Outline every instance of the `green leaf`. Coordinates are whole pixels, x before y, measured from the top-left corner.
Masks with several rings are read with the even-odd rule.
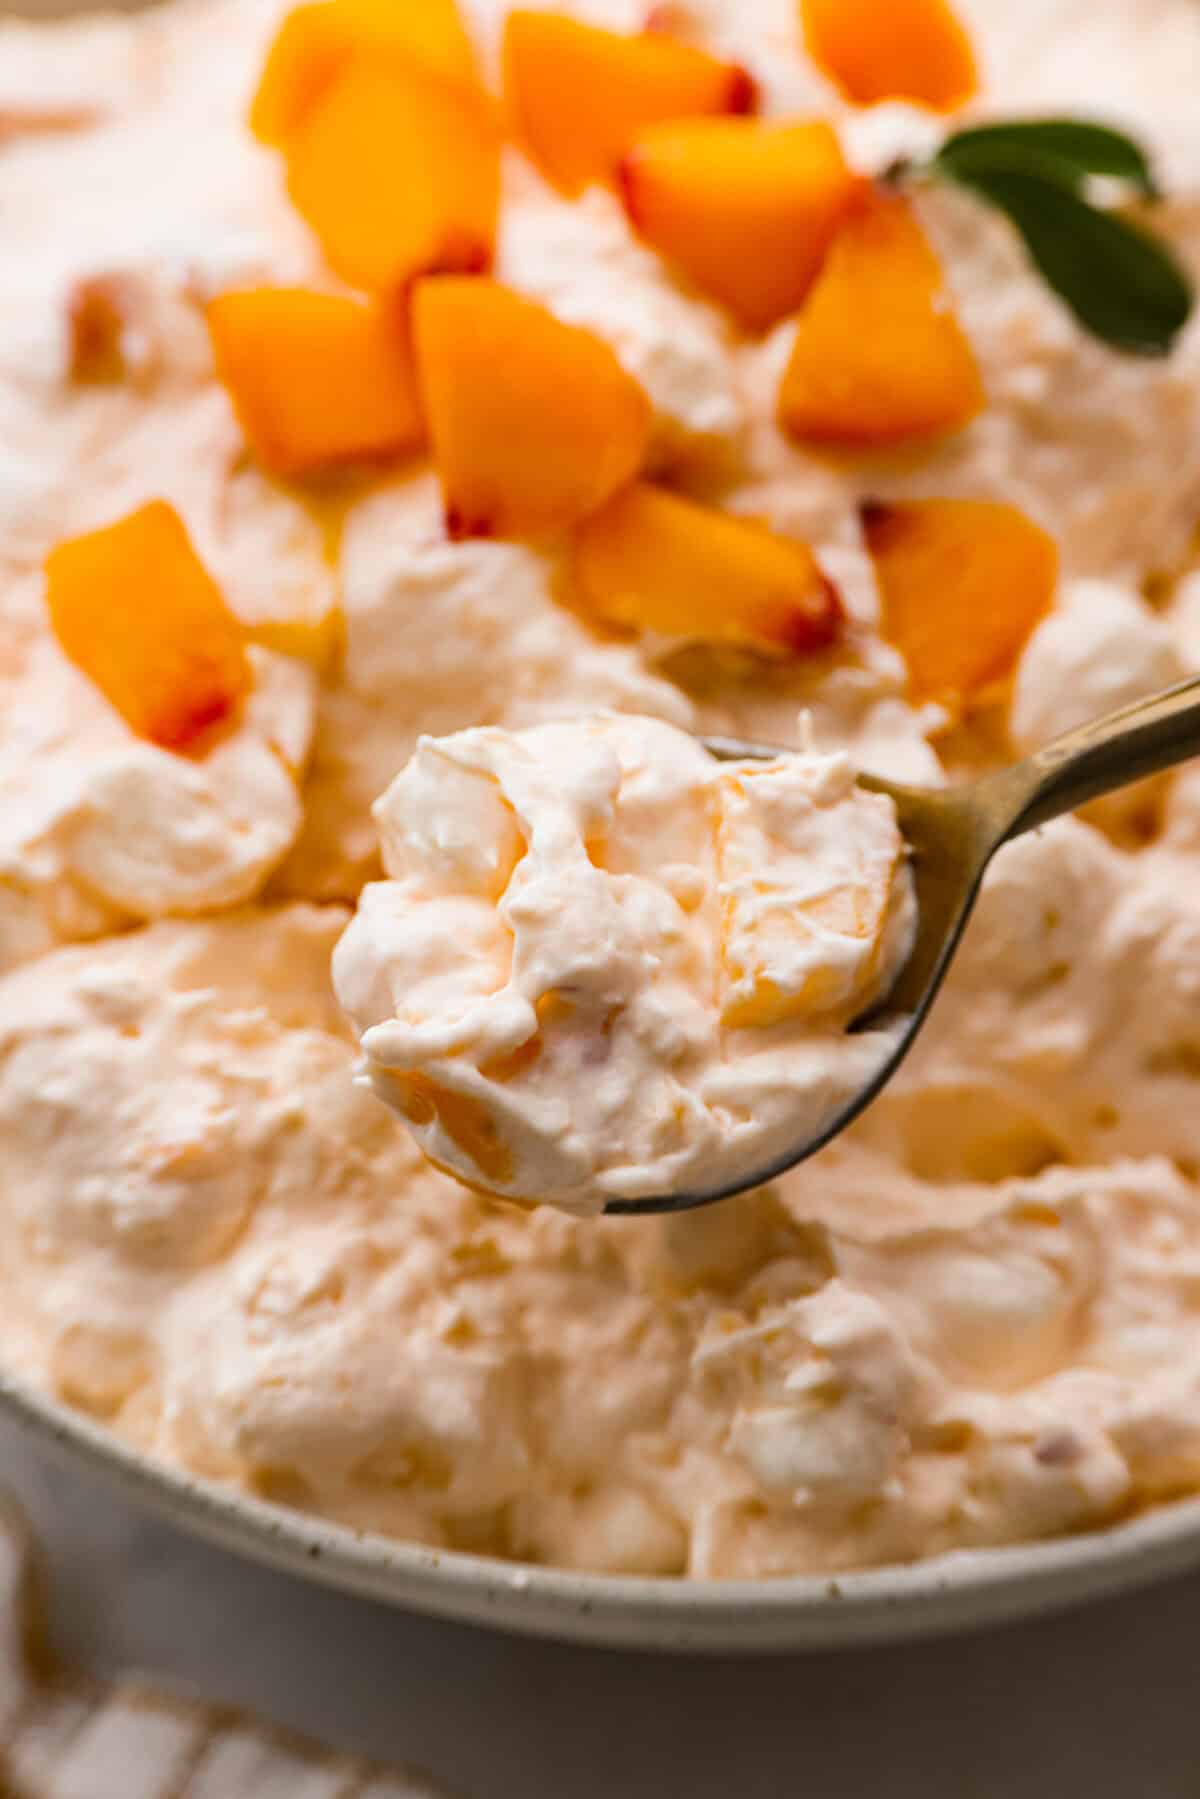
[[[1146,199],[1157,198],[1159,191],[1147,157],[1138,143],[1117,129],[1088,120],[1069,118],[1049,118],[1011,121],[968,128],[951,135],[942,145],[934,162],[952,171],[959,167],[993,166],[999,157],[1058,163],[1064,184],[1079,188],[1090,174],[1125,181]]]
[[[1019,232],[1037,269],[1087,330],[1118,349],[1147,356],[1167,355],[1190,315],[1194,297],[1189,278],[1164,244],[1119,215],[1095,209],[1059,178],[1047,174],[1038,156],[1025,163],[1005,149],[992,160],[973,156],[943,164],[941,154],[932,167],[975,192],[1005,214]]]

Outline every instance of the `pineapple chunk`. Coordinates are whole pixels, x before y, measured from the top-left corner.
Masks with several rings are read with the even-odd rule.
[[[424,432],[404,324],[389,307],[369,306],[351,298],[297,289],[263,288],[223,294],[209,304],[207,319],[219,376],[228,388],[242,427],[260,462],[274,473],[287,476],[307,474],[350,459],[402,451],[420,444]]]
[[[800,315],[795,340],[778,396],[781,427],[803,442],[862,450],[936,436],[961,428],[982,409],[985,397],[973,352],[944,294],[941,268],[906,200],[867,191],[846,218]]]
[[[778,658],[811,654],[829,645],[838,635],[843,618],[839,596],[804,543],[777,535],[759,522],[727,515],[643,482],[626,488],[576,530],[571,563],[572,594],[586,611],[608,623],[707,642],[748,648]]]
[[[454,0],[419,0],[413,5],[400,0],[316,0],[287,13],[269,49],[249,115],[250,129],[265,144],[283,145],[356,54],[410,60],[425,71],[453,81],[472,83],[476,74],[472,49]]]
[[[329,265],[346,283],[372,291],[389,291],[432,271],[480,271],[492,263],[499,192],[499,138],[493,115],[482,97],[396,62],[354,57],[312,108],[286,145],[288,188],[292,201],[318,238]]]
[[[46,560],[46,593],[49,616],[63,650],[138,734],[165,748],[181,751],[234,712],[251,685],[243,628],[196,555],[180,517],[163,501],[152,502],[110,526],[58,544]]]
[[[816,763],[780,762],[730,766],[714,783],[715,845],[720,914],[721,1019],[730,1029],[767,1028],[798,1016],[853,1018],[874,997],[903,849],[892,806],[886,798],[857,787],[843,758],[826,758]]]
[[[721,62],[699,50],[656,34],[623,35],[551,13],[517,10],[508,16],[503,49],[505,93],[516,135],[550,181],[571,196],[592,182],[610,182],[623,152],[640,129],[657,121],[706,114],[750,112],[756,104],[756,86],[743,68]]]
[[[970,38],[946,0],[799,0],[806,45],[813,59],[849,100],[865,106],[888,100],[906,100],[940,111],[950,111],[965,104],[978,90],[978,72]]]
[[[955,714],[988,688],[1008,678],[1026,641],[1052,604],[1058,573],[1058,553],[1053,539],[1016,507],[1004,503],[975,500],[937,499],[893,504],[872,504],[863,509],[863,527],[881,593],[884,634],[905,657],[913,699],[939,701]]]
[[[607,344],[588,330],[559,321],[549,310],[489,279],[442,278],[420,282],[414,295],[414,326],[418,370],[434,453],[444,493],[450,536],[528,537],[566,528],[604,502],[637,472],[644,455],[651,419],[650,401]]]
[[[656,125],[639,134],[620,163],[619,178],[626,211],[642,238],[671,262],[705,294],[725,306],[748,331],[764,331],[801,306],[860,182],[845,164],[833,127],[826,121],[770,123],[752,119],[705,118]]]

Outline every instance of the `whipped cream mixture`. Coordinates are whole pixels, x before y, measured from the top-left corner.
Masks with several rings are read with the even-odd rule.
[[[720,763],[694,738],[657,721],[608,715],[510,733],[490,729],[425,740],[376,806],[388,880],[368,886],[333,961],[334,987],[362,1035],[370,1084],[404,1117],[431,1160],[468,1182],[508,1197],[550,1201],[578,1213],[599,1212],[607,1199],[706,1191],[747,1178],[826,1129],[892,1048],[898,1026],[846,1036],[846,1026],[886,992],[912,941],[915,908],[892,801],[859,787],[845,754]]]
[[[289,849],[301,826],[302,810],[298,784],[309,749],[316,703],[312,672],[294,660],[252,647],[253,690],[235,728],[196,758],[174,755],[135,735],[92,684],[66,659],[53,640],[38,637],[17,654],[12,672],[0,671],[0,970],[62,941],[98,936],[140,919],[216,910],[254,896]]]
[[[723,1577],[836,1569],[1094,1527],[1200,1486],[1200,779],[1192,768],[1010,847],[998,860],[939,1007],[898,1079],[848,1136],[778,1184],[676,1219],[583,1219],[498,1204],[430,1168],[400,1121],[353,1081],[359,1048],[334,998],[329,964],[364,884],[383,873],[373,804],[408,762],[443,795],[478,776],[419,743],[491,727],[484,744],[599,712],[615,737],[612,713],[795,746],[803,708],[823,749],[898,779],[934,781],[990,765],[1088,711],[1200,667],[1200,323],[1158,362],[1122,356],[1085,336],[1035,274],[1006,225],[963,193],[931,188],[918,203],[988,395],[976,420],[939,444],[865,458],[823,458],[780,435],[773,399],[795,326],[750,341],[635,240],[611,194],[563,200],[508,149],[497,265],[501,278],[605,336],[653,400],[655,463],[683,488],[809,541],[850,622],[838,646],[792,665],[729,660],[691,643],[600,634],[561,601],[562,546],[445,541],[436,478],[419,458],[344,486],[283,487],[256,470],[214,371],[201,309],[209,295],[258,282],[328,286],[319,248],[287,201],[280,161],[245,130],[245,108],[283,7],[272,0],[176,0],[138,15],[0,27],[0,614],[0,1345],[6,1364],[154,1456],[333,1518],[430,1544],[608,1571]],[[159,497],[174,506],[232,610],[255,627],[344,615],[344,653],[318,672],[276,647],[254,653],[254,692],[236,727],[204,753],[179,757],[139,742],[58,651],[44,613],[40,565],[54,545]],[[1057,539],[1063,580],[1005,695],[965,725],[907,699],[902,659],[883,641],[861,501],[975,496],[1017,504]],[[1129,126],[1149,149],[1169,195],[1154,222],[1200,274],[1200,146],[1194,98],[1200,26],[1193,0],[964,0],[984,79],[972,117],[1076,111]],[[937,141],[943,123],[905,105],[850,110],[803,56],[792,0],[688,0],[676,10],[697,39],[750,65],[771,114],[824,112],[864,173]],[[382,807],[388,870],[349,937],[364,1022],[395,1028],[389,971],[408,940],[377,933],[417,809]],[[113,278],[127,310],[122,380],[73,380],[70,317],[82,283]],[[644,22],[642,0],[570,0],[561,10],[626,29]],[[474,0],[465,9],[488,67],[505,6]],[[655,845],[651,894],[687,915]],[[476,844],[513,850],[495,811]]]

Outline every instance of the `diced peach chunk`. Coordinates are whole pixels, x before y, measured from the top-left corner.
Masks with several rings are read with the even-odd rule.
[[[584,609],[605,622],[703,642],[743,647],[776,658],[807,655],[828,646],[839,633],[843,614],[838,594],[804,543],[777,535],[760,522],[725,514],[644,482],[628,487],[576,530],[571,563],[572,593]]]
[[[454,0],[316,0],[287,13],[269,49],[249,113],[250,128],[263,143],[283,145],[357,53],[376,58],[406,58],[424,70],[451,81],[472,82],[476,73],[472,49]]]
[[[978,89],[978,71],[970,38],[946,0],[799,0],[803,29],[809,54],[849,100],[864,106],[891,99],[912,101],[942,112],[964,105]]]
[[[882,797],[856,791],[831,803],[817,791],[808,799],[788,766],[766,763],[760,767],[729,769],[716,781],[714,803],[716,866],[720,897],[720,963],[723,1022],[732,1029],[764,1029],[791,1018],[840,1010],[853,1016],[868,1000],[877,975],[902,844],[890,806]],[[796,902],[816,867],[826,876],[808,901]]]
[[[444,491],[448,532],[453,536],[528,537],[565,528],[600,505],[637,472],[643,457],[651,420],[650,402],[607,344],[588,330],[563,323],[545,308],[490,280],[447,277],[423,281],[415,289],[413,315],[418,370],[434,455]]]
[[[726,306],[746,329],[761,332],[800,307],[860,183],[845,164],[835,132],[826,121],[771,123],[750,119],[698,119],[654,125],[639,135],[619,164],[620,187],[629,218],[643,239],[677,266],[702,292]]]
[[[285,147],[290,197],[319,240],[330,267],[349,284],[371,290],[389,290],[430,271],[479,271],[491,265],[499,191],[499,138],[494,119],[484,100],[466,89],[425,76],[398,63],[355,58],[314,105]]]
[[[975,357],[944,292],[941,268],[908,203],[902,198],[867,192],[851,207],[799,317],[795,340],[778,396],[781,425],[799,440],[821,445],[863,450],[946,434],[964,426],[983,406],[985,397]]]
[[[906,659],[913,698],[945,702],[955,713],[984,690],[1007,677],[1032,630],[1052,604],[1059,558],[1053,539],[1012,504],[978,500],[934,499],[892,504],[873,504],[864,508],[863,523],[880,590],[884,633]]]
[[[300,475],[351,459],[402,451],[421,442],[423,430],[411,357],[403,321],[390,306],[368,305],[347,297],[292,288],[262,288],[224,293],[209,304],[207,318],[219,376],[229,390],[239,421],[260,463],[279,475]]]
[[[591,182],[612,180],[620,157],[638,131],[654,122],[706,114],[750,112],[756,104],[756,87],[746,71],[658,33],[623,35],[551,13],[517,10],[507,18],[503,52],[505,93],[516,135],[550,181],[567,194],[577,193]]]
[[[155,500],[109,526],[58,544],[46,560],[46,589],[49,617],[64,652],[91,680],[136,733],[168,749],[185,749],[208,729],[231,715],[249,688],[251,676],[242,627],[194,551],[182,521],[167,503]]]

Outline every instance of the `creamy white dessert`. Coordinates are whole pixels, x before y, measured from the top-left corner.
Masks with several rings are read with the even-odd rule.
[[[307,758],[315,710],[315,681],[305,666],[264,650],[251,651],[254,688],[236,729],[195,758],[180,757],[138,737],[51,641],[34,640],[7,679],[0,672],[0,970],[61,942],[104,935],[137,920],[219,910],[254,896],[292,845],[303,819],[298,784]]]
[[[847,1035],[847,1027],[885,995],[911,945],[915,908],[893,802],[858,786],[847,756],[805,753],[763,762],[719,762],[696,739],[657,721],[606,715],[514,733],[480,729],[422,743],[377,804],[386,881],[368,885],[333,961],[334,988],[361,1035],[372,1088],[401,1114],[433,1163],[488,1191],[587,1214],[610,1200],[712,1190],[746,1180],[826,1130],[893,1048],[899,1025]]]
[[[275,481],[250,456],[203,327],[208,298],[261,282],[337,289],[316,239],[288,201],[279,154],[250,137],[245,112],[282,9],[253,0],[183,1],[119,19],[0,27],[0,200],[7,274],[0,298],[0,925],[9,971],[0,978],[0,1344],[7,1365],[152,1455],[345,1522],[426,1543],[582,1568],[704,1577],[837,1569],[1095,1527],[1200,1487],[1200,923],[1200,785],[1187,768],[1122,807],[1051,827],[1000,857],[944,995],[910,1063],[850,1135],[772,1187],[676,1220],[580,1219],[497,1204],[431,1169],[399,1120],[353,1083],[358,1050],[333,995],[329,964],[363,886],[382,871],[373,805],[425,736],[523,731],[604,711],[796,746],[803,708],[823,749],[898,779],[940,781],[1042,740],[1076,703],[1100,706],[1200,666],[1193,532],[1200,517],[1200,326],[1158,361],[1126,357],[1087,337],[1035,274],[1006,224],[965,194],[931,186],[914,200],[981,372],[986,405],[941,441],[836,457],[796,444],[776,424],[776,385],[797,333],[792,319],[753,339],[639,242],[607,189],[565,199],[509,144],[496,257],[502,279],[607,339],[650,398],[652,466],[696,498],[806,540],[846,613],[838,640],[796,660],[715,650],[703,641],[599,625],[563,596],[564,542],[446,541],[437,477],[419,454],[331,484]],[[180,754],[138,739],[61,653],[44,610],[42,562],[57,545],[159,497],[173,505],[232,611],[248,624],[311,625],[341,605],[345,653],[320,665],[254,649],[255,691],[215,745]],[[1074,111],[1127,124],[1150,151],[1168,196],[1152,217],[1193,271],[1200,267],[1200,159],[1194,81],[1200,26],[1192,0],[970,4],[960,8],[983,72],[973,118]],[[964,717],[908,689],[858,508],[919,498],[983,498],[1018,506],[1056,540],[1063,579],[1005,682]],[[676,11],[695,40],[749,64],[769,115],[823,113],[863,173],[939,140],[947,121],[907,104],[850,108],[802,51],[792,0],[699,0]],[[72,315],[82,284],[118,276],[124,374],[94,382],[72,376]],[[635,0],[582,0],[559,10],[631,30],[645,19]],[[489,67],[505,7],[473,0],[469,23]]]

